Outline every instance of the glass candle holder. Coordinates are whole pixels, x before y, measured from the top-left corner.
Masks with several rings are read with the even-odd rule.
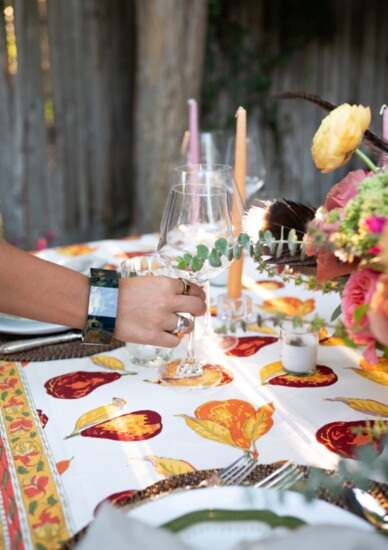
[[[289,374],[293,376],[307,376],[313,374],[316,370],[317,357],[319,342],[319,330],[313,330],[310,324],[305,324],[297,327],[293,325],[292,321],[284,321],[281,326],[281,358],[284,370]]]
[[[217,318],[227,325],[234,325],[238,326],[242,323],[248,323],[253,321],[254,317],[252,313],[252,300],[250,296],[243,294],[238,298],[229,298],[227,294],[219,294],[217,298]]]

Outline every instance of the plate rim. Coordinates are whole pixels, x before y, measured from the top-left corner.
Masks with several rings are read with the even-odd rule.
[[[11,319],[5,318],[0,316],[0,334],[29,335],[49,334],[58,332],[63,332],[71,329],[71,327],[42,322],[30,319],[18,317],[19,318]]]
[[[373,530],[369,524],[362,519],[341,507],[318,498],[315,498],[308,502],[302,493],[295,491],[279,491],[275,489],[265,489],[246,486],[224,486],[218,487],[197,488],[188,490],[183,489],[169,493],[142,503],[127,512],[128,516],[144,522],[153,527],[159,527],[163,524],[178,518],[186,514],[190,511],[224,507],[218,502],[212,504],[212,499],[217,500],[213,495],[222,495],[222,503],[226,502],[224,509],[229,510],[247,509],[250,503],[244,502],[241,506],[235,502],[232,495],[242,497],[244,491],[247,498],[251,500],[251,505],[249,509],[258,509],[260,498],[263,503],[266,497],[265,509],[273,511],[278,515],[290,515],[304,521],[309,525],[319,525],[329,523],[357,528],[369,531]],[[284,498],[283,503],[287,500],[296,501],[301,508],[297,514],[294,509],[280,512],[276,510],[275,499]],[[326,515],[319,520],[318,514],[321,508],[331,511],[331,519],[327,520]],[[181,507],[179,513],[171,512],[172,498]],[[310,515],[315,512],[319,521],[313,521],[305,518],[304,514]],[[202,499],[196,495],[203,495],[203,503],[198,506],[197,501]],[[157,520],[161,512],[164,513],[164,518]],[[230,507],[228,503],[228,493],[230,493]],[[307,508],[311,503],[311,508],[306,512]],[[314,506],[319,510],[313,510]],[[170,498],[170,502],[165,501]]]

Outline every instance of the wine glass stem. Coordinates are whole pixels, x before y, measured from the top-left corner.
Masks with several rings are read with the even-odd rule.
[[[193,364],[196,362],[195,353],[195,318],[191,316],[190,317],[193,322],[193,330],[189,333],[188,338],[187,354],[186,358],[186,362]]]
[[[209,280],[208,280],[203,283],[203,287],[206,295],[206,309],[204,326],[206,334],[210,334],[212,331],[212,326],[211,305],[210,288],[210,284]]]

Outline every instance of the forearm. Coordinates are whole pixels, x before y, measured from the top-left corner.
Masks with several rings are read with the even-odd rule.
[[[0,239],[0,311],[45,322],[63,325],[81,329],[85,326],[87,316],[89,293],[89,280],[86,276],[71,270],[35,257],[30,254],[15,248]]]

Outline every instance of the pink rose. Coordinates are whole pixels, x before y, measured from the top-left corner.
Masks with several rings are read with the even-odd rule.
[[[340,182],[333,186],[327,195],[324,205],[329,211],[335,208],[344,208],[348,201],[357,195],[357,189],[359,185],[370,173],[362,170],[356,170],[348,173]]]
[[[387,218],[382,216],[375,216],[373,215],[365,220],[363,223],[369,232],[377,234],[381,234],[383,231],[386,221],[387,223]]]
[[[340,217],[348,201],[357,195],[357,189],[359,185],[370,173],[362,170],[356,170],[348,173],[340,182],[333,186],[327,195],[324,206],[329,212],[334,209],[338,209]],[[355,261],[351,264],[347,262],[340,263],[333,254],[322,249],[318,252],[317,259],[317,282],[321,283],[326,280],[349,274],[356,270],[359,262]],[[327,223],[327,216],[321,216],[320,220],[314,219],[312,223],[322,232],[328,235],[339,230],[339,221],[331,224]],[[316,252],[315,247],[311,246],[306,251],[307,255],[314,255]]]
[[[378,341],[384,345],[388,345],[388,274],[382,274],[379,278],[377,283],[375,292],[373,294],[368,312],[368,320],[370,329]]]
[[[364,354],[369,363],[374,364],[378,361],[375,349],[375,338],[370,330],[367,313],[364,314],[359,321],[355,321],[354,316],[357,308],[362,305],[369,304],[375,292],[380,274],[370,269],[363,269],[363,270],[352,273],[344,288],[341,306],[345,325],[348,329],[349,336],[356,344],[368,346]]]

